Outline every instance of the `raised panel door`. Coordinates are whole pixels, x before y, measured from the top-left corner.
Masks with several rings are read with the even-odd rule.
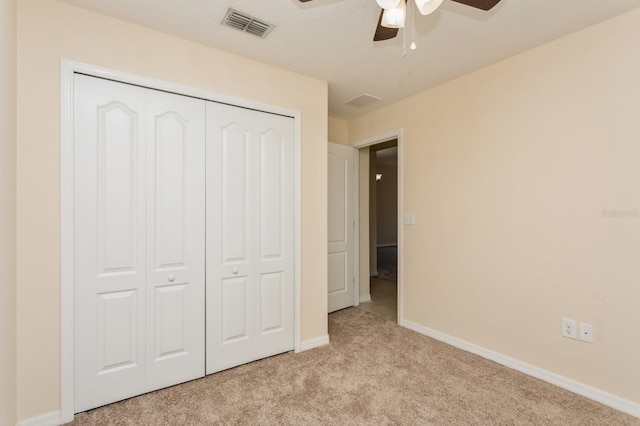
[[[354,151],[352,147],[329,143],[328,164],[328,313],[354,305],[354,278],[355,274],[354,257],[355,250],[354,239],[354,211],[355,207],[354,194]]]
[[[254,322],[253,233],[254,190],[252,168],[254,161],[252,118],[252,111],[220,104],[207,102],[207,138],[206,161],[207,172],[206,265],[207,354],[206,369],[208,374],[253,361]]]
[[[256,112],[254,116],[255,148],[258,152],[256,168],[256,194],[257,206],[255,219],[256,229],[254,234],[256,251],[255,278],[256,292],[255,311],[255,327],[256,331],[255,348],[256,357],[261,358],[291,350],[294,345],[294,231],[294,179],[293,120],[288,117]]]
[[[204,302],[205,258],[205,101],[147,89],[147,212],[146,216],[147,238],[147,303],[146,307],[147,329],[147,391],[190,380],[204,375],[205,351],[205,307]]]
[[[75,275],[74,292],[75,336],[75,411],[82,411],[144,392],[146,367],[145,352],[145,182],[145,95],[143,89],[85,76],[77,76],[74,83],[74,225]]]
[[[294,180],[293,119],[215,103],[207,103],[207,341],[207,374],[293,349],[294,266]]]
[[[74,84],[74,307],[75,411],[79,412],[153,390],[203,376],[205,359],[204,305],[205,105],[204,101],[86,76],[77,75]]]

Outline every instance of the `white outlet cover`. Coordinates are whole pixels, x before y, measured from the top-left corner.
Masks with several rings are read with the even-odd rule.
[[[593,326],[590,324],[580,322],[580,340],[585,342],[592,343],[593,343]]]
[[[565,337],[573,339],[577,339],[577,330],[576,321],[572,319],[562,318],[562,336]]]

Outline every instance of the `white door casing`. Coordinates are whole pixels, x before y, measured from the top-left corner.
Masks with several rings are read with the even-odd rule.
[[[329,143],[328,152],[328,313],[354,305],[355,257],[355,245],[354,241],[355,229],[355,174],[354,165],[355,151],[352,147],[333,143]]]
[[[204,101],[168,94],[77,74],[74,83],[74,245],[75,411],[79,412],[145,392],[204,375],[204,237]]]
[[[207,374],[223,370],[250,361],[294,349],[294,227],[293,187],[294,183],[293,140],[293,119],[286,117],[207,102],[207,297]]]

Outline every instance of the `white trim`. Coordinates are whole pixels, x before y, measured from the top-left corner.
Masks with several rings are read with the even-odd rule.
[[[354,306],[358,306],[361,302],[359,294],[360,270],[360,249],[359,226],[359,151],[355,148],[353,148],[353,161],[354,165],[353,176],[354,212],[354,227],[353,231],[354,247],[354,256],[353,260],[354,264],[354,271],[353,294]]]
[[[404,310],[403,296],[404,258],[404,232],[403,219],[404,199],[403,195],[404,191],[403,166],[404,147],[403,136],[403,129],[399,128],[385,133],[356,141],[353,145],[354,148],[359,149],[396,139],[398,152],[397,157],[397,212],[398,216],[397,223],[397,244],[398,248],[397,265],[397,322],[401,324]],[[370,276],[378,276],[377,271],[372,271]],[[356,229],[358,236],[357,240],[359,241],[359,224]],[[355,176],[358,181],[357,188],[359,188],[359,176]],[[359,282],[356,283],[359,289]]]
[[[390,243],[386,244],[378,244],[377,247],[393,247],[399,245],[396,243]]]
[[[72,421],[74,416],[74,392],[73,327],[74,323],[73,302],[74,263],[73,254],[73,94],[74,73],[79,73],[145,87],[281,115],[292,117],[294,121],[294,173],[295,177],[294,188],[294,239],[294,290],[295,294],[294,307],[294,350],[298,352],[303,350],[304,344],[301,340],[301,149],[301,115],[300,111],[269,105],[159,80],[108,69],[74,61],[61,59],[61,132],[60,136],[61,194],[61,261],[61,382],[61,412],[57,414],[58,423]]]
[[[19,426],[55,426],[60,425],[64,423],[61,418],[61,412],[55,411],[31,418],[20,421],[16,424]]]
[[[360,295],[359,298],[360,303],[372,302],[370,301],[372,300],[370,294],[365,294],[367,295]]]
[[[403,219],[404,205],[404,151],[403,130],[401,129],[396,132],[397,142],[397,148],[398,152],[397,157],[397,222],[398,229],[397,234],[397,275],[396,279],[397,283],[397,316],[396,320],[399,324],[404,317],[404,285],[403,281],[404,277],[404,223]]]
[[[73,87],[74,69],[71,64],[63,60],[61,64],[61,123],[60,146],[60,192],[61,214],[60,218],[61,236],[61,315],[61,359],[60,380],[61,392],[60,411],[59,415],[62,422],[69,422],[73,420],[74,414],[74,292],[74,224],[74,199],[73,150]]]
[[[294,115],[294,195],[294,286],[294,351],[299,352],[302,346],[301,327],[301,320],[302,316],[301,311],[301,284],[302,280],[301,275],[301,261],[302,245],[301,240],[302,230],[301,207],[302,200],[301,195],[301,142],[302,138],[301,117],[301,113],[296,111]]]
[[[378,275],[378,271],[376,270],[371,270],[370,273],[370,277],[377,277]]]
[[[296,350],[296,353],[301,352],[320,347],[325,346],[330,344],[329,334],[324,336],[308,340],[302,342],[300,346],[300,350]]]
[[[598,402],[635,417],[640,418],[640,404],[630,401],[585,384],[560,375],[477,345],[418,324],[407,320],[402,320],[400,325],[409,329],[443,342],[455,347],[477,355],[528,375],[534,377]]]
[[[356,141],[353,145],[353,147],[359,149],[370,146],[396,139],[398,139],[399,143],[402,137],[403,129],[399,128],[385,133]]]

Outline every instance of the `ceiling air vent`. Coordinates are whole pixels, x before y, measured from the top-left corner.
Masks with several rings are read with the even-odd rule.
[[[381,101],[381,98],[371,95],[365,93],[345,102],[345,105],[348,105],[360,108],[375,102]]]
[[[230,8],[228,11],[221,24],[226,26],[240,30],[247,33],[252,34],[261,38],[265,38],[275,27],[275,25],[256,18],[242,12]]]

